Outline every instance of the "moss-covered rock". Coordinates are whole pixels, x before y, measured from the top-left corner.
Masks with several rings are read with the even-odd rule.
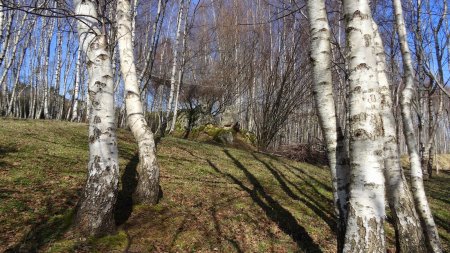
[[[214,140],[220,143],[224,144],[229,145],[233,144],[234,140],[233,132],[228,130],[223,129],[217,133],[214,137]]]

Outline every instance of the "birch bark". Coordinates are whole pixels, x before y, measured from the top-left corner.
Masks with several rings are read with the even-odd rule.
[[[89,148],[90,154],[88,166],[88,177],[78,208],[76,216],[76,225],[84,234],[98,236],[112,232],[115,227],[113,216],[118,187],[118,179],[119,173],[115,118],[111,58],[106,35],[101,33],[98,27],[96,4],[94,0],[74,0],[75,13],[81,17],[77,24],[80,48],[86,54],[86,64],[89,75],[88,103],[89,111]]]
[[[54,100],[54,104],[52,108],[53,112],[53,116],[57,119],[61,119],[61,115],[59,113],[59,108],[64,101],[63,99],[61,102],[60,93],[61,69],[62,67],[62,44],[63,40],[62,36],[62,32],[60,29],[60,25],[57,25],[57,57],[56,64],[55,77],[55,81]]]
[[[3,26],[4,16],[3,11],[4,13],[3,6],[0,6],[0,42],[3,38]]]
[[[45,52],[45,48],[44,43],[36,43],[40,45],[39,46],[37,54],[36,77],[35,88],[36,91],[35,95],[35,108],[34,119],[40,119],[43,112],[43,103],[42,105],[43,100],[41,97],[43,93],[44,88],[40,88],[40,86],[43,86],[44,82],[44,75],[41,73],[43,70],[42,66],[44,65],[43,60]],[[40,27],[41,31],[45,31],[45,22],[41,22],[41,26]]]
[[[383,171],[383,147],[384,135],[381,108],[381,97],[377,91],[379,87],[376,72],[376,59],[373,44],[373,35],[371,11],[367,0],[343,0],[344,18],[346,22],[347,42],[349,49],[348,59],[349,75],[349,107],[350,181],[350,199],[348,205],[348,219],[345,240],[344,252],[385,252],[384,224],[385,214],[385,185]]]
[[[411,105],[414,94],[414,75],[411,56],[406,36],[406,28],[404,22],[403,12],[400,0],[393,0],[395,15],[396,28],[400,44],[400,48],[403,60],[403,66],[404,74],[403,78],[405,85],[401,95],[401,110],[403,125],[403,130],[408,150],[411,167],[411,182],[413,195],[416,207],[423,226],[425,230],[425,237],[430,251],[435,252],[442,252],[442,248],[439,237],[436,225],[433,218],[427,199],[424,188],[422,168],[418,151],[414,127],[411,112]]]
[[[7,16],[6,21],[6,34],[4,38],[3,37],[4,34],[2,32],[2,38],[1,36],[2,42],[2,49],[0,53],[0,65],[2,64],[9,44],[11,34],[11,30],[14,17],[14,12],[11,13],[6,15]],[[1,28],[2,28],[3,31],[3,25]]]
[[[425,252],[426,250],[423,238],[423,233],[419,218],[415,209],[414,202],[400,163],[397,131],[396,131],[394,115],[392,109],[392,101],[389,82],[386,73],[385,53],[383,43],[379,33],[377,25],[373,22],[374,30],[374,41],[377,57],[377,70],[378,74],[379,90],[382,101],[383,125],[385,136],[384,147],[385,157],[384,161],[386,184],[386,189],[388,201],[394,220],[394,224],[396,235],[396,247],[398,252]]]
[[[422,0],[417,0],[416,20],[416,24],[415,37],[414,42],[416,51],[417,71],[418,81],[423,87],[425,78],[423,67],[424,53],[422,30]],[[417,115],[418,121],[418,140],[421,159],[422,165],[424,160],[424,149],[425,151],[424,143],[424,139],[425,135],[424,130],[425,103],[423,103],[423,99],[421,99],[425,97],[425,92],[418,89],[418,111]],[[422,166],[423,172],[423,178],[428,180],[428,172]]]
[[[20,109],[15,106],[16,97],[16,93],[17,87],[19,83],[20,72],[21,70],[28,46],[31,39],[31,32],[30,32],[25,42],[22,46],[22,53],[19,57],[18,56],[19,60],[17,67],[17,73],[15,77],[14,83],[11,94],[11,98],[9,101],[8,108],[7,106],[6,116],[10,116],[13,112],[13,107],[16,111]],[[35,17],[34,16],[31,26],[28,28],[31,30],[33,29]]]
[[[70,104],[69,110],[66,111],[67,107],[66,109],[65,97],[67,93],[69,75],[72,71],[72,62],[76,61],[78,57],[78,52],[79,52],[78,48],[76,49],[77,55],[77,56],[74,60],[73,55],[71,48],[70,50],[71,41],[72,43],[72,34],[69,34],[67,41],[66,46],[69,50],[66,55],[66,59],[64,62],[65,68],[63,82],[63,94],[61,99],[62,101],[61,105],[59,108],[58,114],[60,119],[62,119],[69,120],[69,116],[70,110],[72,104]],[[72,76],[71,74],[70,80],[72,80]],[[64,114],[66,112],[66,116]]]
[[[309,0],[307,4],[310,27],[311,49],[311,62],[313,66],[313,89],[316,106],[319,116],[320,125],[324,134],[327,150],[327,154],[333,182],[333,191],[335,207],[335,211],[338,218],[338,252],[342,252],[345,238],[346,225],[347,219],[347,210],[349,174],[348,158],[343,145],[343,135],[337,119],[333,94],[331,66],[331,57],[330,30],[324,0]]]
[[[129,0],[118,0],[117,5],[117,16],[118,32],[117,32],[120,57],[120,67],[124,81],[125,87],[125,97],[127,122],[139,146],[139,164],[137,168],[138,180],[138,184],[134,196],[134,201],[139,203],[156,204],[158,200],[159,190],[159,167],[157,163],[154,139],[153,134],[148,126],[144,116],[142,103],[140,99],[140,95],[133,51],[132,28],[130,5]]]
[[[15,35],[13,41],[13,43],[10,55],[6,57],[5,62],[5,64],[2,75],[0,79],[0,84],[3,84],[2,95],[3,93],[2,110],[6,115],[7,111],[9,102],[8,99],[8,88],[7,75],[12,66],[13,63],[17,52],[19,41],[22,37],[22,33],[25,28],[24,27],[25,22],[29,14],[25,13],[24,14],[19,24],[17,24],[20,28],[16,34]],[[9,30],[8,33],[10,33]]]
[[[167,0],[159,0],[158,2],[157,13],[152,29],[152,34],[151,38],[149,51],[146,56],[145,59],[145,64],[143,69],[139,75],[139,85],[143,80],[145,75],[147,74],[151,75],[153,66],[155,51],[156,51],[156,47],[158,43],[159,34],[161,30],[160,28],[158,31],[158,23],[160,22],[161,12],[165,12],[165,8],[167,3]],[[144,84],[144,89],[146,88],[146,84]],[[163,15],[162,20],[163,21],[164,16]],[[162,21],[161,23],[160,27],[162,26]],[[162,2],[165,1],[165,3]]]
[[[176,87],[175,97],[174,102],[173,115],[171,125],[169,132],[170,133],[174,131],[177,118],[178,103],[179,101],[180,87],[183,79],[185,68],[186,61],[187,47],[188,22],[188,18],[190,3],[191,5],[191,0],[187,1],[187,3],[186,12],[184,18],[184,28],[183,32],[182,51],[181,61],[180,66],[178,72],[178,79]]]
[[[171,83],[168,102],[167,107],[166,117],[164,121],[162,129],[162,130],[163,135],[165,131],[167,126],[167,122],[169,117],[172,110],[172,107],[175,90],[175,85],[177,78],[176,79],[177,74],[178,62],[178,51],[181,34],[181,30],[182,20],[184,8],[184,0],[180,0],[179,3],[179,10],[177,20],[177,26],[176,39],[175,44],[173,49],[174,51],[173,62],[171,74]]]
[[[51,118],[50,111],[50,92],[49,92],[51,84],[48,77],[49,77],[49,65],[51,58],[51,45],[53,37],[54,25],[55,21],[51,18],[49,24],[50,29],[51,30],[47,31],[48,41],[43,40],[41,43],[47,43],[47,49],[46,54],[48,55],[44,58],[43,71],[44,79],[43,77],[44,83],[43,81],[44,89],[43,97],[44,117],[45,119],[49,119]]]
[[[437,126],[438,126],[438,120],[441,113],[440,106],[438,106],[438,110],[434,116],[434,106],[432,96],[433,94],[438,93],[437,95],[439,99],[439,104],[443,103],[442,102],[442,94],[438,88],[440,83],[444,83],[444,72],[442,60],[443,59],[444,51],[440,46],[439,41],[440,43],[439,34],[442,27],[443,29],[444,21],[446,20],[447,6],[446,2],[444,2],[444,6],[442,12],[442,14],[438,21],[436,27],[432,24],[430,24],[432,31],[433,31],[434,49],[437,66],[438,75],[439,79],[435,80],[436,86],[431,85],[430,89],[428,91],[428,140],[423,153],[422,163],[424,172],[426,171],[430,178],[432,176],[432,172],[434,165],[433,152],[434,154],[435,143],[434,138]],[[433,75],[429,79],[434,80]]]
[[[81,62],[81,52],[79,48],[77,55],[76,69],[75,82],[73,93],[73,99],[72,114],[71,121],[78,121],[78,107],[79,91],[80,79],[81,72],[80,68]]]

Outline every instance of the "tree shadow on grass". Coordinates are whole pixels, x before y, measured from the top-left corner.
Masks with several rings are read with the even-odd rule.
[[[447,233],[450,233],[450,226],[448,222],[449,221],[447,221],[440,216],[436,215],[434,215],[434,218],[437,225],[447,231]]]
[[[305,170],[299,167],[294,166],[286,163],[283,163],[284,167],[287,169],[292,173],[298,178],[307,182],[307,181],[303,179],[300,175],[305,176],[309,178],[309,181],[314,182],[314,183],[319,185],[320,187],[329,192],[332,192],[331,181],[329,185],[322,182],[322,181],[311,175],[312,174],[305,171]],[[318,169],[322,169],[324,168],[319,168],[318,166]]]
[[[125,223],[131,215],[132,211],[133,203],[132,196],[137,186],[138,181],[137,180],[137,172],[136,170],[139,163],[139,155],[137,152],[131,159],[126,166],[121,179],[121,189],[119,190],[116,203],[114,216],[116,225],[119,226]]]
[[[37,252],[46,244],[52,241],[60,239],[63,235],[70,227],[72,224],[73,217],[75,213],[75,209],[68,209],[64,213],[55,215],[49,219],[48,219],[43,222],[33,225],[27,234],[14,246],[6,250],[5,253],[23,253]]]
[[[9,153],[13,153],[18,152],[18,149],[15,147],[0,146],[0,168],[9,166],[10,164],[4,161],[3,162],[3,158],[7,156]]]
[[[218,211],[217,207],[220,206],[216,199],[212,199],[213,203],[213,204],[210,209],[210,214],[212,218],[214,225],[214,229],[218,239],[218,245],[222,245],[224,240],[230,244],[237,253],[242,253],[244,252],[239,245],[239,243],[233,238],[229,237],[222,232],[222,230],[220,222],[220,218],[218,218]]]
[[[300,201],[317,214],[321,219],[325,221],[332,231],[335,231],[337,227],[336,221],[332,218],[333,214],[328,212],[325,206],[315,199],[307,194],[302,194],[302,191],[296,185],[286,178],[281,171],[277,170],[276,168],[255,155],[256,154],[252,154],[255,159],[265,166],[265,167],[274,177],[280,185],[281,189],[290,197],[295,200]],[[320,197],[322,199],[328,199],[318,192],[313,185],[305,180],[304,182],[310,186]],[[304,196],[300,196],[293,192],[288,185],[290,185],[296,189],[296,190]]]
[[[245,175],[246,179],[251,183],[252,189],[246,186],[234,176],[228,173],[223,172],[213,163],[209,160],[207,160],[208,163],[216,172],[229,178],[243,190],[247,192],[255,203],[259,206],[272,221],[278,224],[279,228],[288,235],[290,235],[300,249],[309,252],[322,252],[318,245],[313,240],[305,229],[305,228],[300,225],[292,214],[282,206],[272,197],[265,192],[263,187],[254,175],[250,173],[248,169],[227,150],[224,150],[225,153],[233,162]]]

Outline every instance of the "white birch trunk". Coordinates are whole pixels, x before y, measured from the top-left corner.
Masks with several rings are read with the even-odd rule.
[[[8,97],[8,88],[7,75],[15,59],[19,42],[20,38],[21,40],[23,30],[25,30],[24,24],[28,16],[29,15],[25,12],[18,26],[19,27],[20,27],[14,37],[13,42],[13,43],[10,55],[6,57],[5,64],[2,75],[0,79],[0,84],[3,84],[3,88],[2,92],[3,96],[2,107],[2,111],[6,113],[7,112],[8,104],[9,104]]]
[[[403,125],[403,130],[408,150],[411,167],[411,182],[413,195],[416,207],[418,213],[425,231],[425,235],[430,251],[435,252],[442,252],[442,248],[439,237],[436,225],[433,218],[426,196],[423,181],[423,174],[418,151],[414,127],[411,112],[412,101],[414,94],[414,68],[413,70],[411,55],[407,41],[406,28],[404,22],[403,12],[400,0],[393,0],[395,14],[396,28],[398,35],[403,62],[404,80],[405,86],[401,96],[401,110]]]
[[[437,129],[438,124],[438,120],[442,111],[442,93],[437,88],[442,83],[444,83],[444,73],[442,61],[444,52],[440,47],[439,40],[440,34],[439,34],[445,19],[446,21],[447,5],[444,1],[444,7],[442,11],[442,15],[439,20],[437,25],[434,29],[432,26],[434,41],[434,48],[438,74],[438,80],[432,74],[430,78],[436,82],[435,90],[431,87],[428,94],[428,136],[428,141],[425,147],[424,156],[423,170],[428,172],[429,177],[432,177],[432,172],[434,165],[433,153],[434,153],[435,144],[434,140],[435,132]],[[438,93],[439,103],[438,110],[434,116],[433,110],[434,106],[432,96],[432,94]],[[442,91],[446,91],[444,88]]]
[[[130,6],[129,0],[118,0],[117,5],[118,41],[120,56],[120,67],[124,81],[125,87],[125,98],[127,122],[139,146],[139,164],[137,169],[138,179],[138,183],[134,197],[134,201],[139,203],[156,204],[158,200],[159,190],[159,167],[157,163],[155,145],[153,134],[148,126],[143,114],[143,107],[141,102],[135,63],[133,52],[132,29]]]
[[[81,76],[80,78],[81,72],[80,68],[81,62],[81,52],[79,48],[77,55],[76,69],[75,82],[73,93],[73,99],[72,114],[71,121],[78,121],[78,106],[79,92],[79,88],[80,82]]]
[[[71,106],[69,107],[69,111],[66,112],[66,115],[63,114],[66,110],[65,95],[66,97],[67,92],[69,75],[72,71],[72,62],[77,60],[79,51],[77,48],[77,57],[73,60],[72,54],[72,50],[68,50],[70,51],[66,54],[66,60],[64,61],[65,67],[63,82],[62,104],[59,108],[59,110],[58,114],[60,119],[64,119],[69,120],[69,115]],[[69,34],[67,41],[66,48],[70,48],[70,43],[72,40],[72,34]]]
[[[350,94],[349,99],[349,112],[350,164],[350,197],[348,211],[348,219],[345,240],[344,252],[385,252],[384,220],[385,216],[385,185],[383,171],[383,146],[384,136],[381,112],[381,97],[377,91],[379,87],[376,72],[376,59],[374,49],[371,11],[367,0],[344,0],[344,11],[349,51],[348,57]]]
[[[106,36],[97,27],[97,13],[94,0],[74,0],[75,12],[82,19],[77,22],[77,27],[79,38],[80,48],[86,55],[86,64],[89,75],[89,96],[88,100],[89,112],[89,149],[90,153],[87,182],[82,195],[76,217],[76,225],[84,234],[97,236],[108,233],[113,231],[115,226],[113,216],[118,187],[119,166],[116,134],[115,115],[111,58]]]
[[[3,6],[0,6],[0,42],[3,37],[3,24],[4,18],[3,11],[4,13]]]
[[[44,113],[44,117],[45,119],[49,119],[51,118],[49,105],[50,107],[50,94],[49,90],[50,90],[51,83],[48,79],[48,74],[50,58],[51,53],[50,50],[53,34],[51,31],[55,31],[54,30],[54,20],[50,19],[49,25],[51,28],[51,30],[47,31],[48,41],[42,40],[41,44],[42,43],[48,43],[47,46],[47,57],[44,58],[43,70],[44,78],[43,77],[44,83],[43,82],[44,88],[43,99]]]
[[[338,252],[342,252],[345,236],[347,217],[347,209],[348,193],[349,175],[348,156],[345,151],[342,131],[338,124],[333,95],[331,64],[330,30],[324,0],[309,0],[307,4],[309,17],[311,42],[311,60],[313,67],[313,90],[320,123],[326,144],[327,152],[333,183],[333,192],[335,207],[335,211],[338,218]]]
[[[183,49],[182,54],[181,61],[178,73],[178,78],[174,102],[173,115],[171,125],[169,132],[170,133],[174,131],[177,118],[178,103],[179,101],[180,88],[184,74],[186,61],[187,47],[188,22],[188,18],[190,3],[191,5],[191,0],[187,2],[186,12],[184,18],[184,28],[183,32],[182,51]]]
[[[184,0],[180,0],[179,3],[179,7],[180,9],[178,13],[177,22],[177,26],[176,39],[175,44],[173,48],[174,52],[172,69],[171,74],[171,83],[168,102],[166,110],[167,110],[166,114],[166,118],[163,124],[163,131],[164,133],[167,123],[168,119],[172,110],[172,107],[175,90],[175,85],[177,78],[176,79],[177,74],[178,62],[178,51],[181,33],[181,29],[182,21],[184,6]]]
[[[2,35],[2,49],[0,53],[0,65],[2,64],[7,50],[8,49],[11,33],[12,24],[14,16],[14,12],[10,13],[12,14],[7,15],[6,30],[6,34],[4,38],[3,37],[3,32]],[[1,27],[2,29],[3,31],[3,27]]]
[[[13,104],[15,104],[16,98],[16,92],[17,86],[19,82],[20,73],[26,53],[29,43],[31,39],[31,36],[29,35],[26,40],[24,44],[22,46],[22,53],[19,57],[19,60],[17,68],[17,74],[16,74],[12,90],[11,98],[8,105],[6,116],[10,116],[13,112],[13,107],[17,107]],[[33,28],[35,17],[34,18],[33,22],[32,20],[32,25],[30,26],[30,30],[34,29]],[[15,108],[17,112],[19,108]],[[31,30],[30,33],[31,35]]]
[[[32,76],[31,89],[30,96],[31,94],[30,100],[31,102],[29,114],[29,118],[34,119],[36,112],[36,103],[37,91],[36,78]],[[29,65],[31,68],[32,74],[35,67],[34,61],[30,61],[34,63]],[[37,50],[37,45],[35,48],[35,53]]]
[[[34,118],[39,120],[43,112],[43,104],[42,104],[44,100],[45,99],[41,98],[43,93],[44,88],[40,88],[40,86],[43,86],[45,82],[43,78],[46,76],[42,74],[43,68],[42,66],[44,65],[43,60],[45,52],[45,43],[36,43],[40,45],[39,46],[37,55],[36,76],[36,95],[35,99],[36,103],[35,108],[35,113]],[[40,30],[45,31],[45,22],[41,22]],[[44,32],[43,33],[42,37],[44,37]]]
[[[133,9],[131,25],[131,31],[132,35],[131,36],[133,48],[135,47],[135,41],[136,23],[136,18],[138,14],[138,8],[139,0],[133,0]]]
[[[414,252],[418,253],[427,251],[423,240],[423,233],[419,218],[415,209],[414,202],[400,163],[398,142],[398,138],[395,125],[395,120],[392,108],[392,101],[389,82],[385,72],[386,68],[385,55],[383,43],[379,33],[377,25],[373,22],[374,30],[374,40],[377,57],[377,66],[379,89],[382,101],[383,124],[385,139],[384,145],[385,159],[384,158],[387,197],[394,221],[394,225],[396,233],[396,246],[398,252]]]
[[[60,84],[61,78],[62,58],[62,43],[63,39],[62,37],[62,33],[59,26],[56,27],[58,28],[57,35],[57,58],[55,74],[55,84],[54,97],[54,101],[53,110],[55,115],[58,120],[61,119],[61,115],[59,113],[59,107],[63,105],[60,104],[64,103],[64,97],[62,101],[61,102],[60,95]]]
[[[30,88],[28,100],[29,102],[28,115],[25,111],[26,118],[33,118],[34,116],[34,96],[35,92],[34,87],[35,77],[33,77],[33,72],[35,67],[35,63],[34,59],[29,61],[28,70],[30,78]],[[37,52],[37,45],[34,45],[33,49],[32,49],[34,53]]]
[[[152,29],[152,35],[150,43],[150,48],[145,58],[145,63],[144,67],[139,76],[139,85],[143,80],[146,73],[149,72],[149,75],[151,75],[151,70],[148,70],[150,64],[151,65],[153,61],[154,52],[156,51],[156,47],[157,43],[156,42],[157,38],[158,24],[160,18],[164,0],[159,0],[158,3],[157,11],[157,15],[154,23]]]

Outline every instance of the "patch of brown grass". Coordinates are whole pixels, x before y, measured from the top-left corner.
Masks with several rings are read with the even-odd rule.
[[[120,225],[116,234],[98,239],[82,239],[70,231],[71,217],[85,179],[87,159],[87,125],[64,122],[0,120],[0,225],[0,252],[12,247],[44,252],[335,252],[336,239],[329,169],[265,154],[169,137],[162,140],[158,147],[158,156],[161,169],[161,183],[163,197],[158,205],[152,207],[140,205],[131,206],[127,188],[137,162],[136,149],[132,135],[123,129],[118,132],[121,172],[121,191],[116,216]],[[443,173],[426,183],[430,200],[446,251],[449,250],[449,213],[450,175]],[[390,245],[393,241],[392,231],[388,233]]]

